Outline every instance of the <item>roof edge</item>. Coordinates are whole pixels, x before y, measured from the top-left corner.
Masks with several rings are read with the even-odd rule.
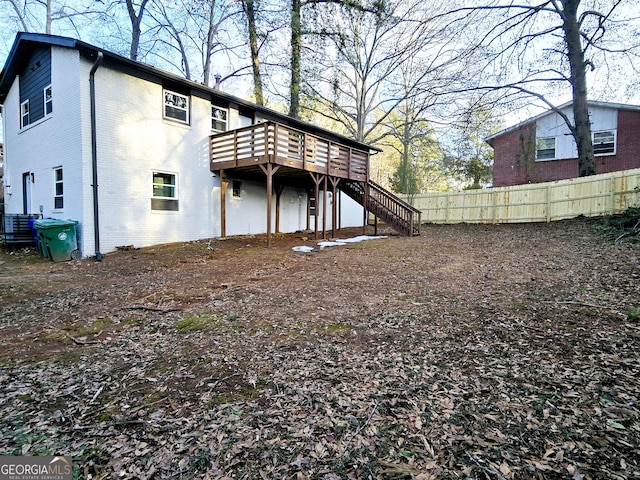
[[[328,135],[364,149],[381,152],[380,148],[319,126],[303,120],[292,117],[280,112],[221,91],[173,73],[162,70],[151,65],[136,61],[115,53],[74,38],[37,33],[19,32],[16,36],[12,47],[5,63],[5,67],[0,73],[0,104],[2,104],[17,72],[16,57],[22,48],[30,43],[44,45],[63,47],[95,54],[101,52],[107,59],[165,79],[181,83],[191,88],[208,94],[217,96],[228,101],[280,119],[286,119],[287,122],[304,129],[324,132]]]
[[[558,110],[562,110],[572,105],[572,100],[559,106],[554,109],[550,109],[510,127],[507,128],[485,138],[485,142],[489,143],[496,138],[510,132],[517,130],[522,127],[531,123],[535,122],[544,117],[553,114]],[[597,107],[610,108],[620,110],[635,110],[640,111],[640,105],[626,104],[613,102],[593,101],[587,101],[588,105]]]

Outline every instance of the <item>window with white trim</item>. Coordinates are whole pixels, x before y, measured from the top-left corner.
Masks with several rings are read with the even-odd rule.
[[[212,127],[213,131],[223,132],[227,131],[228,119],[228,111],[225,109],[211,105]]]
[[[64,193],[63,174],[63,167],[55,167],[54,170],[54,209],[63,209],[64,204],[63,197]]]
[[[593,148],[595,155],[611,154],[615,154],[616,146],[616,130],[608,130],[604,131],[593,132],[592,136]]]
[[[536,141],[536,160],[551,160],[556,158],[556,137],[545,137],[543,138],[538,138]]]
[[[21,128],[23,128],[29,125],[30,121],[30,111],[29,100],[25,100],[25,101],[21,103]]]
[[[44,88],[44,112],[45,116],[51,114],[53,110],[52,93],[52,86],[50,85]]]
[[[152,189],[151,210],[168,211],[178,211],[178,203],[177,178],[176,174],[163,172],[154,171],[152,175]]]
[[[163,90],[164,102],[164,118],[178,121],[187,124],[189,123],[189,97],[169,90]]]

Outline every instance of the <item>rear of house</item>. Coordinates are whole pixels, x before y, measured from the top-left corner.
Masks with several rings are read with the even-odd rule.
[[[263,183],[249,180],[221,182],[220,175],[211,170],[209,143],[212,134],[267,121],[286,121],[283,115],[223,93],[69,38],[35,34],[19,34],[0,78],[0,102],[3,106],[5,150],[5,200],[7,213],[40,214],[44,217],[77,220],[79,245],[84,256],[111,251],[122,245],[145,246],[221,236],[221,184],[227,185],[225,235],[262,233],[267,231],[267,197]],[[285,233],[309,228],[309,189],[288,184],[279,191],[279,229]],[[321,209],[323,198],[340,204],[338,215],[342,227],[362,224],[363,208],[348,197],[334,199],[330,196],[317,198],[311,213],[319,215],[325,211],[329,225],[333,222],[331,209]],[[96,109],[92,117],[92,98]]]
[[[487,140],[494,150],[493,185],[497,187],[536,183],[574,178],[578,176],[578,157],[576,144],[564,120],[555,112],[547,112],[529,120],[491,136]],[[640,168],[640,106],[626,105],[601,102],[589,102],[592,134],[595,156],[597,173],[605,173]],[[572,108],[570,103],[561,107],[561,111],[572,118]]]

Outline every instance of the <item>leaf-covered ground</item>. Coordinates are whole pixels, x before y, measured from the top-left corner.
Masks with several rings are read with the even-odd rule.
[[[0,255],[0,453],[18,455],[73,455],[77,478],[232,479],[640,479],[640,245],[614,241],[596,232],[592,221],[576,220],[551,224],[487,226],[425,226],[421,238],[395,237],[298,253],[291,246],[315,244],[299,235],[280,235],[268,251],[261,236],[156,247],[108,254],[100,264],[92,260],[52,263],[23,250]]]

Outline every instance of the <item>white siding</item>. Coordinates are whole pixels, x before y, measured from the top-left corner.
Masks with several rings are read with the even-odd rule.
[[[209,169],[208,142],[211,126],[210,102],[193,96],[190,99],[191,126],[163,119],[163,94],[161,85],[122,74],[103,65],[96,73],[97,131],[101,250],[106,253],[121,245],[133,245],[140,247],[169,242],[194,240],[213,236],[211,192],[214,185],[214,179]],[[152,175],[154,171],[176,173],[178,180],[179,211],[151,211]]]
[[[220,179],[210,172],[208,139],[211,132],[210,100],[190,96],[190,126],[164,119],[162,85],[121,73],[104,63],[96,72],[98,193],[99,197],[100,253],[112,252],[120,245],[147,246],[164,243],[194,240],[220,236]],[[5,103],[5,183],[10,186],[5,194],[7,213],[22,213],[22,172],[33,172],[35,181],[31,188],[33,213],[37,213],[42,204],[44,217],[78,220],[79,245],[84,256],[95,255],[93,204],[89,73],[94,61],[81,57],[77,50],[52,47],[53,115],[21,132],[19,128],[19,95],[18,80],[13,84]],[[227,235],[266,233],[266,193],[264,184],[243,181],[241,197],[233,197],[231,181],[227,195]],[[280,231],[289,232],[306,229],[306,191],[288,186],[281,196]],[[153,171],[177,174],[179,211],[155,211],[151,209]],[[362,208],[342,195],[342,226],[361,225]],[[64,210],[53,210],[54,187],[53,169],[62,165],[64,174]],[[241,120],[236,110],[229,110],[229,128],[236,128]],[[331,209],[329,204],[327,228],[331,227]],[[318,211],[322,213],[322,194],[318,204]],[[275,194],[272,215],[275,224]]]
[[[80,186],[82,167],[81,149],[78,141],[81,136],[79,119],[80,115],[78,70],[79,64],[78,53],[74,51],[54,48],[52,52],[52,73],[53,113],[23,130],[19,129],[19,78],[13,83],[5,102],[6,137],[5,144],[5,183],[9,186],[5,194],[6,209],[7,213],[23,213],[22,176],[24,172],[33,172],[33,182],[31,186],[31,213],[40,213],[40,206],[45,217],[80,220],[82,216],[82,190]],[[54,176],[53,167],[62,166],[64,177],[64,209],[54,210]]]
[[[553,111],[552,113],[538,120],[536,126],[536,138],[552,137],[556,137],[556,159],[565,159],[578,158],[577,147],[568,127],[562,117]],[[592,131],[613,130],[617,129],[617,109],[598,106],[591,106],[589,110]],[[573,123],[573,112],[570,106],[562,110],[569,118]]]

